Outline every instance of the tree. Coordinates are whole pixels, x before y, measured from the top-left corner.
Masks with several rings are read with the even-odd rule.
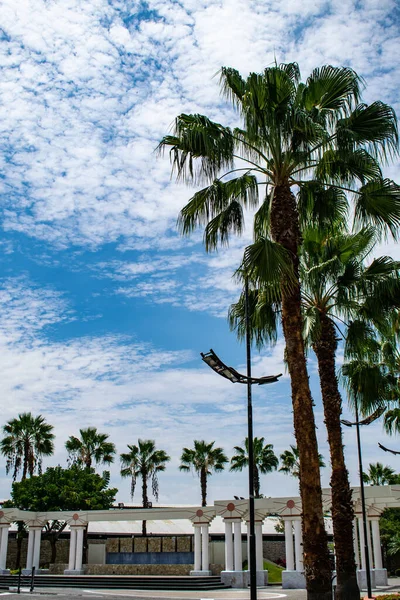
[[[336,373],[336,352],[338,345],[338,333],[347,338],[347,347],[351,344],[356,345],[367,330],[378,320],[382,321],[382,305],[398,297],[399,263],[388,257],[374,259],[368,267],[365,262],[378,240],[375,227],[362,228],[355,233],[349,233],[340,221],[317,227],[307,209],[301,210],[303,226],[303,242],[300,252],[300,265],[301,295],[304,324],[303,334],[307,348],[313,348],[317,358],[325,420],[328,436],[331,463],[332,515],[335,544],[337,579],[340,591],[354,587],[356,583],[354,551],[352,545],[352,526],[354,515],[349,478],[345,463],[340,419],[342,410],[342,400]],[[258,346],[276,341],[278,316],[281,309],[280,301],[268,302],[272,282],[251,291],[250,319],[252,336]],[[245,310],[243,294],[238,303],[231,306],[229,318],[232,329],[236,329],[240,339],[245,335]],[[281,470],[288,472],[297,460],[289,451],[284,457],[287,463]]]
[[[264,437],[259,438],[255,437],[253,442],[254,454],[254,489],[256,498],[260,498],[260,473],[265,474],[277,469],[279,463],[278,459],[274,453],[272,444],[264,444]],[[244,448],[239,446],[235,446],[234,449],[236,453],[231,459],[231,464],[230,471],[241,471],[249,465],[248,456],[248,437],[246,437],[244,443]]]
[[[102,476],[97,474],[91,469],[81,469],[78,465],[74,465],[68,469],[64,469],[60,466],[48,468],[43,474],[13,483],[11,495],[13,505],[20,509],[40,512],[53,511],[63,511],[106,510],[112,507],[118,490],[114,488],[109,488],[109,476],[107,472]],[[56,558],[56,543],[66,526],[66,522],[55,520],[47,522],[43,536],[49,539],[52,550],[50,562],[54,563]]]
[[[159,146],[161,151],[169,146],[174,168],[179,178],[196,183],[206,181],[206,187],[197,192],[180,213],[181,233],[188,234],[199,226],[205,226],[204,241],[207,250],[213,250],[220,244],[227,244],[232,233],[241,234],[244,226],[243,208],[255,208],[259,203],[258,187],[263,186],[265,196],[254,217],[255,243],[245,250],[244,274],[260,281],[274,279],[280,283],[281,318],[286,347],[286,358],[291,381],[295,432],[300,459],[300,488],[303,510],[303,536],[307,589],[310,600],[331,597],[331,576],[326,532],[324,526],[315,424],[302,335],[303,324],[299,275],[299,252],[302,234],[299,213],[301,195],[305,196],[317,219],[323,219],[332,212],[346,218],[349,204],[345,192],[352,193],[357,224],[375,224],[378,228],[387,227],[396,236],[400,220],[399,188],[395,183],[383,177],[377,160],[397,152],[398,135],[394,110],[382,103],[360,104],[360,79],[352,69],[326,66],[314,70],[305,83],[301,83],[297,63],[267,67],[262,74],[252,73],[245,79],[234,69],[223,67],[221,71],[221,89],[239,110],[243,119],[243,128],[230,129],[201,115],[181,115],[177,117],[173,134],[164,137]],[[359,597],[354,573],[345,590],[339,584],[335,593],[342,599]],[[255,269],[254,259],[264,257]],[[296,199],[293,190],[299,191]]]
[[[394,469],[389,466],[383,466],[383,464],[379,462],[375,463],[376,464],[371,463],[369,464],[368,473],[363,473],[363,481],[370,485],[379,486],[387,484],[391,485],[399,483],[399,477],[396,473]]]
[[[283,465],[279,469],[279,471],[292,476],[299,479],[300,468],[299,459],[299,453],[297,447],[293,445],[290,445],[290,450],[286,450],[280,455],[280,459]],[[319,467],[322,468],[326,467],[323,456],[319,453]]]
[[[80,429],[80,438],[71,435],[65,444],[65,446],[69,454],[69,461],[74,464],[90,469],[94,460],[96,464],[110,464],[114,462],[114,456],[116,452],[116,448],[114,444],[108,441],[109,435],[105,434],[99,433],[95,427],[89,427],[85,429]]]
[[[142,479],[142,504],[143,508],[148,508],[149,504],[148,493],[148,482],[151,481],[152,488],[152,492],[157,502],[159,492],[158,473],[165,471],[166,463],[170,461],[170,458],[164,450],[157,450],[153,440],[146,440],[138,439],[138,445],[128,445],[129,452],[120,454],[121,463],[122,467],[120,472],[122,477],[131,477],[131,497],[133,497],[138,476]],[[146,521],[142,521],[142,535],[146,535]]]
[[[229,462],[227,457],[221,447],[214,448],[215,441],[208,443],[203,440],[194,440],[194,448],[183,448],[182,454],[180,459],[181,461],[180,470],[187,472],[193,469],[198,475],[200,479],[202,506],[207,506],[207,478],[212,475],[213,471],[218,473],[223,471],[227,462]]]
[[[54,436],[52,432],[53,426],[47,423],[44,417],[40,415],[35,418],[30,412],[18,414],[18,418],[11,419],[7,424],[3,426],[3,432],[5,436],[0,442],[0,450],[2,455],[6,457],[6,473],[13,472],[13,482],[17,479],[18,474],[22,467],[22,480],[26,479],[27,473],[31,478],[35,471],[41,472],[43,457],[52,455],[54,451],[54,446],[53,442]]]

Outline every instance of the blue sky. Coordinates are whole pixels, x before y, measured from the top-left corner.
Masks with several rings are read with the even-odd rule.
[[[235,123],[237,118],[220,97],[216,73],[223,64],[245,72],[260,70],[273,61],[298,61],[304,78],[313,67],[327,63],[353,66],[366,81],[365,101],[380,99],[398,108],[399,68],[399,7],[394,0],[335,1],[307,0],[201,0],[135,2],[128,0],[4,0],[1,18],[0,41],[1,246],[0,319],[2,423],[26,410],[42,414],[56,427],[56,452],[51,464],[66,464],[65,439],[89,424],[108,434],[121,453],[140,437],[152,438],[173,457],[160,482],[160,502],[199,502],[198,480],[177,470],[180,452],[195,439],[216,440],[229,454],[246,436],[245,389],[218,378],[201,363],[199,353],[212,347],[229,363],[243,369],[244,349],[227,330],[226,311],[239,292],[231,276],[251,235],[249,226],[242,237],[217,254],[205,255],[200,233],[187,240],[177,236],[176,217],[193,191],[171,180],[169,159],[157,157],[154,148],[180,112],[201,112],[224,123]],[[289,383],[286,374],[278,385],[255,390],[255,432],[281,452],[293,441]],[[246,494],[246,474],[222,474],[210,478],[209,499]],[[260,375],[284,371],[282,340],[274,347],[254,356],[254,372]],[[377,440],[386,441],[378,423],[365,432],[365,460],[397,464],[377,449]],[[267,495],[297,493],[297,483],[279,473],[263,478],[262,491]],[[313,355],[309,359],[321,452],[328,457]],[[356,458],[353,432],[344,432],[352,483],[356,484]],[[112,483],[120,489],[118,500],[129,501],[129,483],[120,481],[118,462],[112,468]],[[0,497],[8,496],[11,483],[0,466]],[[380,251],[400,259],[399,248],[392,243]],[[388,167],[385,174],[399,180],[397,164]],[[328,467],[323,472],[323,485],[329,484]]]

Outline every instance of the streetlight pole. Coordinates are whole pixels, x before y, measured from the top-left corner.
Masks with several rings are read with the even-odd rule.
[[[370,561],[368,544],[366,510],[363,476],[362,455],[361,449],[360,426],[358,411],[358,402],[356,397],[355,399],[355,405],[356,427],[357,436],[358,458],[359,466],[360,488],[361,495],[362,515],[363,522],[364,544],[365,566],[366,570],[367,592],[368,598],[372,598],[371,574],[370,571]]]
[[[359,469],[360,487],[362,514],[364,541],[364,550],[366,574],[367,590],[368,598],[372,597],[371,575],[370,566],[370,559],[367,532],[368,534],[365,498],[363,475],[362,454],[361,447],[360,426],[369,425],[380,417],[386,409],[386,407],[380,407],[373,413],[360,421],[359,418],[357,395],[354,398],[356,422],[352,422],[342,419],[341,423],[348,427],[356,426],[358,457]]]
[[[212,349],[207,353],[201,353],[202,360],[214,371],[219,375],[227,379],[232,383],[239,383],[247,385],[247,409],[248,431],[249,496],[249,539],[248,558],[250,578],[250,600],[257,600],[256,546],[255,533],[254,471],[253,419],[252,402],[252,384],[264,385],[278,382],[279,378],[282,374],[260,377],[256,378],[252,377],[251,368],[251,338],[248,279],[246,276],[244,289],[245,301],[246,357],[247,370],[246,375],[241,374],[232,367],[227,366],[216,354]]]
[[[245,283],[245,310],[246,332],[246,348],[247,370],[247,398],[248,420],[248,452],[249,474],[249,555],[248,559],[250,576],[250,600],[257,600],[256,548],[255,531],[255,513],[254,490],[254,459],[253,436],[253,424],[251,374],[251,344],[250,325],[249,302],[249,294],[248,279],[246,276]]]

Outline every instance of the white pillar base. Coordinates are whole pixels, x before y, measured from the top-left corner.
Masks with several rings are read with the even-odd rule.
[[[358,570],[357,573],[357,579],[360,590],[367,590],[367,585],[366,570]],[[371,588],[373,589],[376,587],[374,570],[371,569],[370,573],[371,575]]]
[[[203,576],[210,576],[212,575],[211,571],[204,571],[202,570],[198,571],[192,570],[194,571],[190,571],[190,576],[202,577]]]
[[[232,588],[241,589],[248,586],[245,584],[245,571],[222,571],[220,575],[221,577],[221,581],[226,585]]]
[[[374,568],[376,569],[372,569],[372,573],[374,573],[375,579],[375,585],[378,586],[387,586],[388,582],[387,569],[381,568],[382,569],[378,569]]]
[[[256,583],[257,587],[264,587],[268,585],[268,571],[256,571]],[[244,587],[247,587],[246,588],[250,586],[250,572],[248,571],[244,571]]]
[[[282,571],[282,589],[306,589],[306,582],[304,573],[299,571],[291,570]]]
[[[84,569],[76,570],[70,570],[68,569],[63,571],[64,575],[84,575],[85,573]]]

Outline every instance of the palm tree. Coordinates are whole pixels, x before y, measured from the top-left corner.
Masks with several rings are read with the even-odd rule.
[[[159,146],[160,150],[169,147],[177,177],[192,183],[206,182],[206,187],[197,192],[181,212],[180,224],[183,234],[188,234],[199,226],[205,226],[204,241],[207,250],[213,250],[220,244],[227,244],[232,233],[241,234],[244,226],[243,208],[255,208],[259,202],[259,185],[266,191],[254,219],[256,243],[245,251],[245,275],[251,275],[260,281],[273,279],[280,283],[282,329],[286,343],[286,357],[291,380],[294,424],[301,465],[300,489],[303,508],[303,539],[305,555],[305,570],[308,594],[314,600],[321,595],[325,598],[331,594],[331,577],[326,533],[324,526],[315,424],[302,335],[303,323],[300,292],[299,253],[302,232],[299,219],[300,195],[304,196],[320,221],[332,210],[345,220],[348,206],[346,191],[353,193],[357,223],[385,226],[396,235],[400,221],[399,187],[383,177],[377,160],[397,152],[398,137],[395,112],[379,101],[370,105],[360,104],[360,79],[352,69],[326,66],[314,70],[305,83],[301,83],[297,63],[268,67],[260,74],[251,72],[245,80],[235,69],[223,67],[221,71],[222,91],[239,110],[243,120],[243,128],[230,129],[201,115],[181,115],[177,117],[173,134],[164,137]],[[254,259],[263,255],[262,268],[254,269]],[[353,596],[359,595],[354,579]],[[240,166],[235,166],[235,159],[240,159]],[[299,190],[297,199],[292,189]]]
[[[89,428],[79,430],[80,434],[80,438],[71,435],[64,445],[69,453],[69,461],[73,464],[83,466],[88,469],[92,468],[93,461],[97,464],[110,464],[114,462],[114,456],[116,452],[116,448],[114,444],[108,441],[109,435],[107,434],[99,433],[95,427],[87,427]]]
[[[42,458],[46,456],[51,456],[54,451],[54,445],[53,440],[55,436],[52,432],[53,426],[47,423],[44,417],[40,415],[35,418],[30,412],[18,414],[18,418],[11,419],[7,424],[3,426],[3,432],[5,436],[0,442],[0,450],[2,455],[6,457],[6,473],[13,472],[13,481],[15,481],[22,467],[22,480],[26,479],[27,474],[32,477],[36,469],[40,475],[42,464]]]
[[[259,438],[255,437],[253,442],[254,454],[254,489],[256,498],[260,498],[260,473],[265,474],[277,469],[279,463],[278,459],[274,453],[272,444],[264,444],[264,437]],[[236,453],[231,459],[231,464],[230,471],[241,471],[249,465],[248,456],[248,437],[246,437],[244,441],[244,448],[239,446],[235,446],[234,449]]]
[[[394,469],[389,466],[383,466],[383,464],[379,462],[375,463],[376,464],[371,463],[369,464],[368,473],[363,473],[363,481],[369,485],[378,486],[389,484],[389,485],[398,483],[399,477],[396,473]]]
[[[399,263],[387,257],[376,258],[367,268],[364,263],[377,241],[376,230],[371,227],[362,229],[356,233],[348,233],[340,222],[325,228],[315,226],[304,208],[302,212],[304,221],[308,220],[308,227],[304,229],[300,258],[300,271],[304,320],[303,333],[307,347],[312,347],[317,357],[325,421],[328,433],[332,471],[331,479],[332,497],[332,510],[338,585],[340,590],[351,589],[356,585],[355,563],[352,545],[352,525],[354,516],[349,479],[345,463],[340,420],[342,401],[336,374],[335,356],[338,342],[337,333],[344,329],[347,338],[358,338],[364,329],[369,328],[374,318],[382,319],[382,302],[396,297]],[[250,307],[253,338],[259,346],[277,339],[277,316],[281,308],[280,301],[268,302],[271,285],[252,290]],[[232,305],[230,312],[230,323],[232,328],[237,329],[239,337],[244,336],[244,300],[242,296],[237,304]],[[288,472],[297,460],[289,451],[281,471]]]
[[[222,472],[228,460],[222,448],[218,447],[214,448],[215,441],[208,443],[203,440],[194,440],[194,448],[183,448],[179,470],[188,472],[193,469],[198,475],[200,479],[202,506],[207,506],[207,478],[212,475],[212,472]]]
[[[131,496],[133,499],[137,478],[141,476],[142,482],[142,502],[143,508],[148,508],[149,504],[148,493],[148,482],[150,479],[152,486],[152,492],[157,501],[159,492],[158,481],[158,474],[166,469],[166,463],[171,459],[164,450],[157,450],[153,440],[146,440],[138,439],[138,445],[128,445],[129,453],[121,453],[120,458],[122,467],[120,472],[122,477],[131,477]],[[142,521],[142,535],[146,535],[146,521]]]
[[[300,472],[299,453],[297,447],[293,445],[290,445],[290,450],[286,450],[280,455],[280,459],[283,465],[279,469],[279,471],[292,476],[299,479]],[[319,453],[319,467],[322,468],[326,467],[323,456]]]

